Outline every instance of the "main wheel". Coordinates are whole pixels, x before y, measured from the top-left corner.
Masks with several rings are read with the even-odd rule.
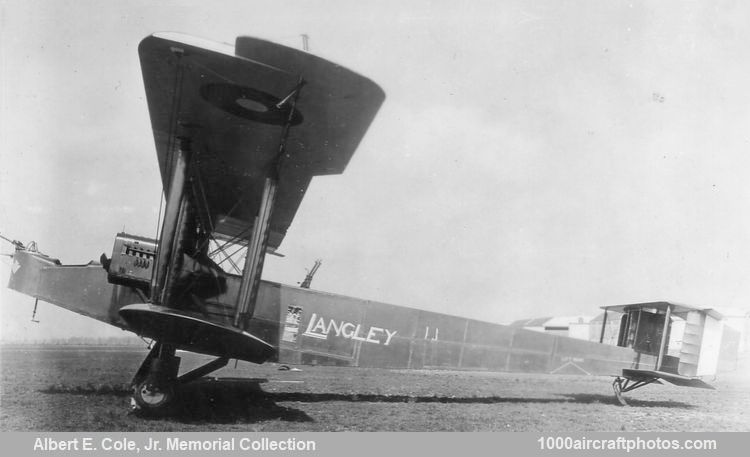
[[[151,379],[147,379],[142,382],[134,386],[133,399],[135,410],[148,415],[157,415],[166,414],[172,404],[175,395],[174,386],[168,383],[156,383]]]

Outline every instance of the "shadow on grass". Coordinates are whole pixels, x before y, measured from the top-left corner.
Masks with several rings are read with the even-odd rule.
[[[285,392],[280,393],[264,392],[259,385],[266,380],[256,379],[221,378],[217,379],[204,378],[187,384],[178,389],[174,407],[168,418],[184,422],[234,423],[253,423],[271,420],[280,420],[290,422],[310,422],[314,420],[304,412],[293,408],[278,405],[284,402],[315,403],[325,402],[380,403],[504,404],[599,404],[620,406],[614,396],[595,394],[561,394],[557,397],[544,398],[487,396],[482,397],[440,396],[420,396],[398,395]],[[89,384],[85,386],[66,387],[58,385],[49,387],[40,392],[51,394],[103,395],[112,395],[120,397],[131,395],[131,389],[125,385],[113,386]],[[630,397],[627,402],[633,407],[693,409],[693,405],[681,402],[642,400]]]
[[[525,403],[550,404],[561,403],[603,404],[620,406],[619,402],[612,396],[593,394],[559,394],[561,398],[507,397],[492,396],[478,397],[434,396],[413,396],[372,394],[290,393],[263,393],[264,396],[277,402],[287,402],[291,401],[304,403],[313,402],[343,401],[356,402],[403,403],[436,403],[459,404],[482,404]],[[628,399],[629,405],[640,407],[657,407],[689,409],[694,407],[685,403],[669,401],[653,401]]]
[[[274,399],[259,388],[264,379],[241,378],[243,379],[227,378],[214,379],[204,378],[181,386],[177,390],[175,400],[168,414],[159,417],[186,422],[235,423],[252,423],[273,420],[281,420],[289,422],[309,422],[313,419],[303,412],[292,408],[277,405]],[[127,385],[107,385],[88,383],[89,384],[72,386],[60,384],[50,386],[40,392],[48,394],[67,394],[87,396],[105,396],[128,397],[132,395],[132,389]],[[143,414],[135,414],[135,416],[146,419],[151,418]]]
[[[128,396],[132,394],[132,391],[127,384],[118,384],[114,385],[110,384],[100,384],[88,383],[85,385],[75,385],[57,384],[51,385],[44,389],[39,390],[41,393],[50,394],[63,394],[86,395],[108,395],[120,397]]]
[[[177,420],[185,422],[234,423],[238,422],[253,423],[271,420],[280,420],[288,422],[313,422],[312,418],[302,411],[292,408],[278,405],[273,398],[261,390],[260,383],[266,380],[221,378],[219,379],[203,379],[186,384],[179,389],[174,410],[170,417]]]
[[[640,408],[647,407],[686,409],[694,409],[695,406],[688,403],[664,400],[662,401],[656,400],[643,400],[635,398],[632,396],[627,396],[626,399],[630,407],[636,407]],[[570,398],[569,402],[588,404],[592,404],[597,403],[610,405],[621,406],[613,395],[589,394],[564,394],[564,396]]]

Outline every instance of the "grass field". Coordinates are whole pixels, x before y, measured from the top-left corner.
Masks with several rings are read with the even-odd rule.
[[[653,384],[627,394],[631,407],[622,407],[613,399],[610,377],[445,371],[416,371],[322,367],[300,367],[302,371],[281,371],[273,364],[258,366],[241,362],[214,373],[217,379],[197,382],[182,391],[178,411],[169,418],[149,419],[129,414],[129,381],[145,356],[145,348],[22,346],[0,348],[2,380],[0,395],[0,430],[5,431],[529,431],[550,432],[573,431],[750,431],[750,375],[744,362],[743,368],[708,381],[718,388],[714,391]],[[210,359],[183,353],[182,372]]]

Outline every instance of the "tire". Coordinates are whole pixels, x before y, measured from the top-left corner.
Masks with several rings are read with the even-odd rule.
[[[169,413],[174,402],[175,392],[174,386],[167,384],[160,385],[150,379],[147,379],[134,386],[133,396],[134,408],[136,412],[151,416],[161,416]]]

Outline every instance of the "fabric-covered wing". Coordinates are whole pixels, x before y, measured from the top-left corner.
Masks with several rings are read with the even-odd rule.
[[[154,34],[140,42],[139,51],[148,104],[164,188],[166,193],[172,168],[172,152],[183,138],[189,138],[194,157],[189,189],[205,229],[219,236],[231,238],[249,232],[257,212],[265,177],[277,170],[279,183],[270,225],[269,248],[274,249],[280,245],[313,176],[342,173],[384,99],[384,92],[372,81],[342,67],[304,52],[261,40],[245,37],[238,38],[236,46],[214,43],[180,34]],[[286,122],[291,125],[286,138],[285,153],[276,166]],[[287,97],[300,87],[297,97]]]

